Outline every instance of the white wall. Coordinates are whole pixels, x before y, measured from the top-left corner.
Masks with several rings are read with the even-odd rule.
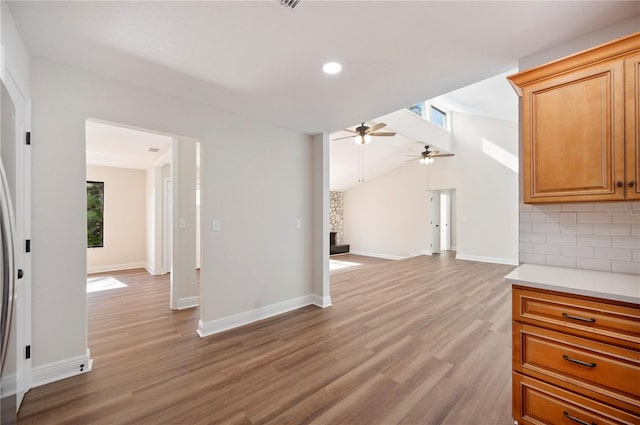
[[[162,264],[163,256],[162,233],[163,229],[162,224],[162,179],[160,167],[153,167],[146,170],[146,267],[147,271],[152,274],[163,274],[165,271]]]
[[[146,172],[143,170],[87,165],[86,170],[86,180],[91,181],[97,181],[104,182],[104,247],[87,248],[87,269],[89,273],[145,267],[146,262]]]
[[[86,250],[84,121],[89,117],[196,139],[202,143],[202,221],[207,224],[214,218],[221,219],[222,231],[213,233],[208,226],[203,226],[202,243],[203,260],[201,318],[203,324],[309,295],[312,291],[312,247],[315,242],[312,236],[312,201],[316,196],[312,169],[322,168],[323,156],[312,155],[312,138],[308,136],[105,78],[97,75],[35,59],[31,64],[31,80],[33,96],[33,126],[39,141],[38,149],[34,151],[34,234],[38,236],[39,255],[34,267],[40,279],[34,282],[33,310],[34,328],[33,357],[36,364],[59,361],[86,353],[86,309],[85,280]],[[302,229],[296,229],[296,219],[302,219]]]
[[[457,113],[452,114],[452,144],[456,157],[436,159],[435,163],[427,166],[412,162],[385,175],[358,186],[344,193],[345,243],[351,244],[351,251],[391,258],[401,258],[421,253],[428,248],[428,228],[429,214],[427,202],[427,189],[456,189],[456,202],[453,209],[457,216],[454,235],[458,258],[513,264],[517,263],[518,243],[518,183],[517,172],[492,157],[488,153],[498,152],[517,163],[517,125],[509,122]],[[489,143],[493,150],[487,148]]]

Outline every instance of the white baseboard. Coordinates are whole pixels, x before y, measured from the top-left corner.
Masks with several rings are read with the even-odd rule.
[[[144,267],[150,275],[163,275],[167,273],[162,267],[155,269],[148,264],[147,263]]]
[[[89,274],[94,273],[109,272],[113,271],[134,269],[139,268],[143,268],[147,269],[147,264],[143,262],[139,262],[135,263],[128,263],[112,265],[95,266],[87,267],[87,273]]]
[[[32,387],[40,386],[49,383],[89,372],[92,368],[93,361],[90,357],[90,350],[87,348],[85,355],[70,358],[34,367],[32,370]]]
[[[480,262],[493,263],[511,265],[515,265],[515,266],[519,265],[519,259],[514,259],[495,257],[476,256],[457,253],[456,255],[456,259],[463,260],[475,261]]]
[[[399,260],[408,258],[409,257],[403,256],[392,255],[390,254],[376,253],[361,251],[357,251],[351,250],[350,253],[352,254],[366,256],[380,258],[394,260]]]
[[[331,297],[329,296],[322,297],[322,296],[314,294],[311,295],[312,303],[312,304],[322,308],[326,308],[331,306],[332,304]]]
[[[199,321],[199,327],[197,332],[202,338],[211,335],[238,327],[304,307],[310,305],[316,305],[314,295],[307,295],[295,299],[289,300],[248,311],[225,317],[208,322]]]
[[[191,308],[199,306],[199,296],[192,296],[194,297],[190,297],[182,298],[177,300],[177,309],[180,310]]]

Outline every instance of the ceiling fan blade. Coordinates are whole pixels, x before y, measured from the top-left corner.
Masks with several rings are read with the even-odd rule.
[[[454,154],[440,154],[436,155],[431,155],[431,157],[450,157],[456,155]]]
[[[386,126],[386,124],[384,123],[377,123],[368,129],[368,133],[370,134]]]
[[[372,136],[383,136],[387,137],[390,136],[394,136],[397,134],[394,132],[377,132],[375,133],[368,133]]]
[[[346,128],[341,131],[344,131],[349,132],[355,134],[357,134],[357,132],[353,130]]]
[[[336,141],[346,139],[353,139],[354,136],[345,136],[347,137],[335,138],[337,139],[332,139],[332,141]]]
[[[414,159],[405,160],[405,162],[409,162],[418,160],[419,159],[421,158],[412,158]]]

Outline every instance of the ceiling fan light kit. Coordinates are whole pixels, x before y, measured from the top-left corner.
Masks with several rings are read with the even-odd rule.
[[[367,134],[361,135],[362,134],[357,134],[359,135],[354,136],[354,142],[358,145],[369,144],[372,140],[372,139],[371,135]]]

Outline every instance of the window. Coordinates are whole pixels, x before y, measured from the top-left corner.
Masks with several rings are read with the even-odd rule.
[[[87,245],[89,248],[96,247],[104,247],[103,241],[104,227],[103,219],[104,205],[104,182],[87,181]]]
[[[407,110],[414,113],[419,116],[424,118],[424,102],[420,102],[413,105],[406,107]]]
[[[429,121],[435,125],[446,130],[448,127],[448,114],[442,108],[438,108],[432,104],[429,107]]]

